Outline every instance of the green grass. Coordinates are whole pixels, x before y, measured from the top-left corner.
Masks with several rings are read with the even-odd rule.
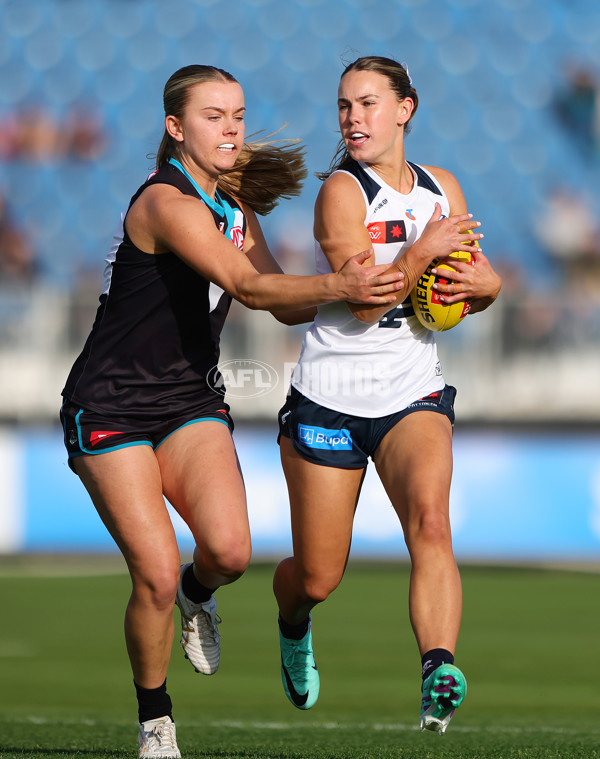
[[[219,674],[210,678],[195,674],[175,641],[168,679],[183,757],[210,759],[468,759],[592,759],[600,757],[600,694],[596,665],[600,616],[600,575],[590,573],[532,569],[463,567],[464,617],[457,662],[469,679],[469,694],[444,737],[418,731],[420,662],[407,615],[408,568],[402,564],[365,564],[352,561],[341,588],[313,614],[314,639],[321,678],[321,699],[308,713],[296,710],[286,701],[280,682],[275,603],[271,591],[272,565],[254,564],[239,582],[219,592],[223,656]],[[32,576],[8,571],[6,561],[0,567],[0,755],[1,759],[56,757],[137,757],[136,702],[122,634],[122,617],[130,587],[126,575],[86,576]]]

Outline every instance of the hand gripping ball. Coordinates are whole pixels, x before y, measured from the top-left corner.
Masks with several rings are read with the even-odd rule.
[[[433,289],[434,283],[447,284],[452,281],[443,276],[443,270],[457,270],[448,263],[440,263],[438,259],[434,259],[420,278],[411,293],[411,301],[417,318],[423,327],[436,332],[446,331],[456,326],[469,313],[470,305],[467,301],[462,301],[448,305],[440,302],[440,293]],[[455,251],[450,257],[474,265],[474,259],[470,252],[462,251]],[[436,276],[431,272],[434,267],[437,271]],[[478,246],[477,240],[472,243]]]

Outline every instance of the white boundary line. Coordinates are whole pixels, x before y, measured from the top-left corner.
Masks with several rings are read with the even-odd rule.
[[[303,729],[327,730],[331,731],[372,730],[378,732],[418,732],[419,728],[417,724],[395,723],[351,723],[329,722],[267,722],[248,720],[223,720],[205,722],[182,720],[177,720],[177,726],[207,728],[250,729],[268,731],[279,731]],[[569,736],[581,736],[581,730],[549,726],[509,726],[463,726],[452,724],[452,732],[469,733],[513,734],[551,734]],[[61,719],[49,718],[35,715],[20,717],[10,717],[10,723],[45,725],[70,725],[95,726],[104,724],[104,721],[84,718]],[[600,734],[600,728],[584,731],[588,735]],[[132,720],[123,720],[121,724],[129,724]]]

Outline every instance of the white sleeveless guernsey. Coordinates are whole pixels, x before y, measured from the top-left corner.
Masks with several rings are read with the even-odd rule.
[[[402,305],[389,311],[378,323],[368,325],[355,318],[344,301],[318,307],[318,316],[305,335],[299,360],[292,376],[292,385],[309,399],[331,409],[360,417],[376,418],[402,410],[415,401],[443,388],[444,383],[433,332],[422,327],[416,318],[408,297]],[[389,186],[366,164],[350,160],[339,170],[352,176],[361,188],[366,206],[364,224],[368,228],[377,264],[394,262],[418,239],[431,216],[436,202],[440,203],[443,216],[449,216],[449,202],[441,187],[429,171],[418,165],[409,163],[414,176],[413,190],[405,196]],[[319,274],[330,272],[331,268],[318,243],[316,243],[316,269]]]

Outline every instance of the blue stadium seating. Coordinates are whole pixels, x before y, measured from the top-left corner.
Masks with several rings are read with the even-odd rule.
[[[0,160],[0,190],[11,200],[17,218],[31,231],[46,277],[68,288],[81,268],[100,268],[121,210],[150,169],[162,132],[161,89],[171,72],[191,62],[212,63],[231,71],[245,87],[248,108],[247,131],[273,131],[288,121],[284,136],[300,137],[307,144],[310,173],[326,168],[337,144],[335,94],[343,63],[365,54],[386,54],[407,62],[421,101],[407,149],[411,160],[445,166],[459,177],[470,206],[485,223],[486,251],[538,272],[548,259],[535,242],[530,228],[548,190],[562,177],[585,193],[598,186],[600,158],[587,162],[572,138],[552,115],[552,100],[564,82],[565,61],[582,61],[598,74],[600,70],[600,13],[597,0],[437,0],[248,0],[232,4],[214,0],[85,0],[6,0],[0,4],[0,125],[21,109],[37,103],[61,124],[70,109],[81,105],[100,112],[107,141],[105,153],[94,163],[67,158],[40,162]],[[300,199],[285,202],[263,224],[274,249],[301,219],[309,240],[312,203],[320,183],[311,176]]]

